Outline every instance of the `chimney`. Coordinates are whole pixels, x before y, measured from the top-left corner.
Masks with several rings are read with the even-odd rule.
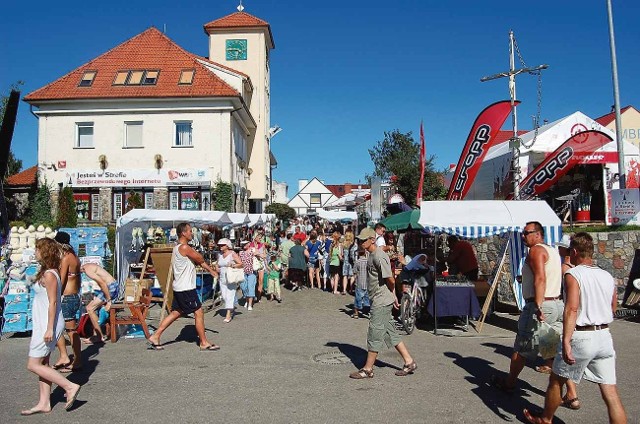
[[[306,179],[299,179],[298,184],[298,191],[300,191],[308,184],[308,180]]]

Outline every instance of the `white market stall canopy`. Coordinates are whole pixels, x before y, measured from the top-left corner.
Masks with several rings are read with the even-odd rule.
[[[515,276],[521,275],[522,266],[526,253],[526,246],[522,243],[521,233],[527,222],[538,221],[545,229],[545,242],[552,246],[562,238],[562,228],[560,219],[545,201],[512,201],[490,200],[470,200],[468,201],[425,201],[421,203],[419,222],[427,231],[442,232],[458,236],[462,238],[479,238],[509,233],[512,281],[515,296],[519,307],[523,307],[524,301],[520,284],[516,282]]]
[[[318,212],[318,216],[321,218],[332,222],[344,220],[357,221],[357,213],[354,211],[328,211],[321,208]]]
[[[215,211],[162,210],[148,209],[134,209],[119,218],[116,223],[116,243],[117,273],[119,282],[123,284],[129,273],[129,264],[138,260],[133,260],[133,256],[141,254],[136,252],[128,252],[133,239],[132,232],[133,228],[140,227],[145,232],[152,225],[169,226],[174,227],[183,222],[189,223],[196,227],[207,224],[221,227],[233,224],[232,220],[227,212]]]
[[[248,225],[251,227],[253,227],[257,225],[263,225],[265,222],[261,214],[249,214],[249,219],[250,221]]]
[[[231,221],[230,225],[236,226],[249,225],[251,221],[248,213],[227,213],[227,214]]]

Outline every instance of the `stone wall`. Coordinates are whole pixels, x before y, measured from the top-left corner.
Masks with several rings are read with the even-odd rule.
[[[636,249],[640,249],[640,231],[622,231],[618,232],[599,232],[589,233],[593,237],[595,246],[594,263],[612,274],[618,285],[619,298],[622,298],[635,255]],[[506,238],[498,237],[490,237],[470,240],[475,249],[479,264],[480,274],[489,276],[499,260],[499,254],[502,247],[506,242]],[[514,298],[510,284],[510,277],[501,279],[497,295],[499,302],[514,303]],[[509,263],[509,258],[507,254],[507,267]]]

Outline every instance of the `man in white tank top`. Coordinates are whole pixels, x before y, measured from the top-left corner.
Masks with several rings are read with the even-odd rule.
[[[174,279],[172,284],[173,294],[172,312],[163,319],[155,333],[148,340],[148,350],[164,350],[159,341],[162,334],[175,320],[184,315],[194,313],[196,331],[199,337],[200,351],[210,351],[219,350],[219,346],[208,341],[205,333],[204,314],[196,289],[196,272],[195,265],[199,265],[215,277],[215,272],[199,253],[187,244],[193,237],[192,229],[189,223],[182,223],[177,226],[178,243],[173,250],[172,262]]]
[[[608,325],[612,322],[617,305],[617,293],[615,281],[609,273],[593,265],[592,259],[594,248],[592,237],[587,233],[582,232],[574,235],[570,243],[570,251],[571,263],[577,265],[564,274],[565,304],[561,352],[556,355],[545,398],[545,407],[541,416],[536,416],[525,408],[524,415],[530,423],[551,423],[555,412],[561,403],[561,388],[569,379],[578,384],[582,377],[599,384],[602,397],[608,409],[609,423],[627,423],[627,417],[616,388],[615,353]]]
[[[564,304],[560,298],[561,280],[561,265],[559,253],[554,249],[544,243],[544,228],[539,222],[533,221],[527,223],[522,233],[524,243],[529,249],[522,272],[522,290],[525,300],[525,304],[518,321],[518,329],[511,358],[509,375],[505,378],[492,376],[491,383],[496,387],[507,392],[512,392],[515,388],[518,377],[524,368],[528,359],[532,361],[536,359],[538,354],[538,347],[537,336],[540,322],[544,321],[560,333]]]

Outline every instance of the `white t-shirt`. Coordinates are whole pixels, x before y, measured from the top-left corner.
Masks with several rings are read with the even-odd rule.
[[[196,289],[196,271],[195,266],[191,260],[187,257],[182,255],[179,251],[180,243],[173,248],[173,273],[174,277],[173,286],[173,291],[180,292]]]
[[[580,304],[577,317],[576,325],[581,326],[601,325],[608,324],[613,321],[613,313],[611,305],[616,286],[615,282],[610,273],[598,267],[586,265],[578,265],[565,273],[573,276],[577,281],[580,287]]]
[[[383,235],[378,235],[376,238],[376,246],[381,247],[382,247],[386,246],[386,242]]]

